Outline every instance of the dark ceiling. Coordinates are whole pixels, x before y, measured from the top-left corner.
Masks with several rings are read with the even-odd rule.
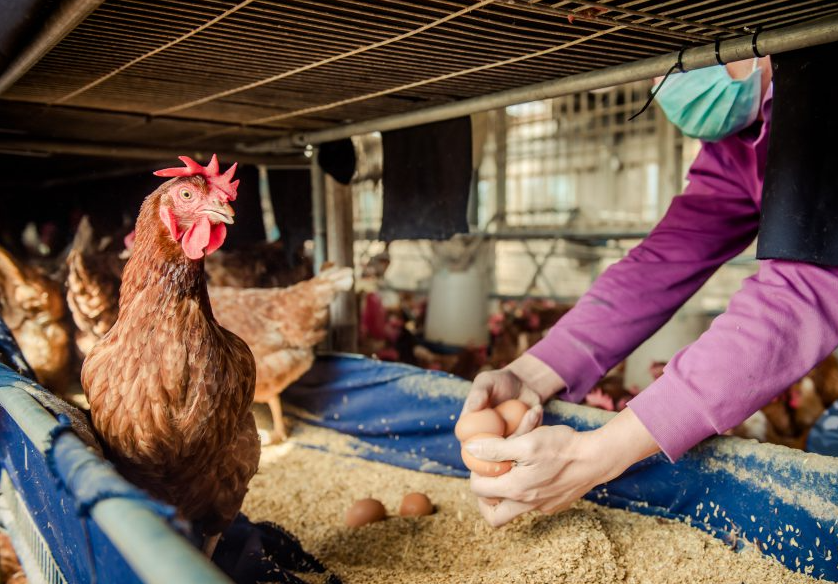
[[[1,155],[3,182],[31,180],[31,168],[42,168],[41,180],[63,180],[88,171],[104,172],[135,163],[94,163],[78,158],[83,155],[108,155],[107,148],[135,148],[134,159],[171,159],[174,153],[234,152],[236,147],[305,130],[320,129],[441,104],[601,68],[735,36],[759,26],[772,29],[838,12],[838,2],[822,0],[621,0],[545,2],[534,0],[294,0],[286,1],[106,0],[0,97],[0,151],[37,155],[47,152],[66,154],[50,159]]]

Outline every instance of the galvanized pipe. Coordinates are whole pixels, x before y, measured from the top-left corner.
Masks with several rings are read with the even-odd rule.
[[[267,242],[273,242],[277,240],[279,236],[279,231],[277,227],[273,205],[271,198],[271,192],[267,166],[259,164],[257,167],[259,182],[259,193],[263,224],[265,231]]]
[[[36,64],[57,44],[96,9],[105,0],[66,0],[60,4],[46,20],[43,27],[34,38],[6,69],[0,77],[0,96]]]
[[[505,91],[414,111],[307,133],[298,133],[249,146],[239,145],[237,149],[250,153],[287,152],[312,144],[319,144],[371,132],[393,130],[450,119],[521,103],[552,98],[652,78],[666,73],[678,60],[678,51],[667,54]],[[757,49],[763,55],[780,53],[826,43],[838,41],[838,14],[813,21],[760,33],[757,40]],[[753,35],[748,35],[720,42],[720,59],[726,63],[754,57],[752,46]],[[684,50],[681,61],[685,70],[697,69],[716,64],[715,44],[709,44]]]
[[[314,261],[314,273],[318,274],[327,256],[327,235],[325,174],[318,162],[319,148],[313,148],[310,167],[311,175],[313,227]]]

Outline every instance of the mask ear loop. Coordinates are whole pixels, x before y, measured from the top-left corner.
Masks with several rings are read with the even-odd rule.
[[[649,98],[642,108],[627,120],[631,121],[645,112],[670,75],[677,69],[681,73],[685,72],[682,62],[683,55],[687,47],[682,47],[678,54],[677,61],[667,72],[659,84],[652,91]]]

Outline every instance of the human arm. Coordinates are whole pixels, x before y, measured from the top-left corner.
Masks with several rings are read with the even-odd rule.
[[[705,144],[689,172],[689,185],[683,194],[675,198],[665,216],[645,240],[620,261],[606,270],[570,312],[559,321],[543,340],[530,349],[529,354],[552,368],[565,383],[556,394],[562,399],[579,402],[601,377],[665,323],[674,313],[722,264],[742,251],[754,238],[758,229],[759,213],[750,193],[756,186],[754,177],[724,143]]]
[[[629,406],[670,459],[676,460],[689,448],[705,438],[725,431],[741,422],[801,377],[838,346],[838,267],[828,267],[800,262],[766,260],[761,263],[757,274],[745,280],[742,289],[733,296],[726,312],[715,319],[710,328],[695,342],[677,354],[667,365],[662,376],[630,402]]]

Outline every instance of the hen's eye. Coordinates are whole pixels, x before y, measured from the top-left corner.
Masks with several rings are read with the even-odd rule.
[[[192,195],[191,191],[187,189],[184,189],[180,191],[180,195],[183,199],[187,200],[191,199]]]

